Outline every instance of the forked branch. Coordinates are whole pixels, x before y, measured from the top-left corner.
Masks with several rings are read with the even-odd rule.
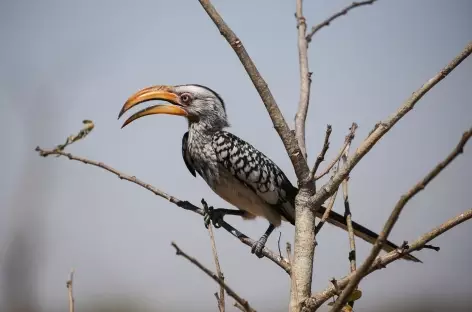
[[[198,0],[203,8],[215,24],[222,35],[230,45],[240,60],[250,78],[259,94],[269,114],[275,128],[281,139],[290,158],[296,174],[299,181],[306,181],[309,174],[309,169],[307,163],[296,139],[286,122],[266,82],[261,75],[246,50],[242,42],[226,23],[209,0]]]
[[[311,31],[310,32],[306,37],[307,42],[311,42],[312,38],[315,34],[317,32],[323,28],[329,26],[331,22],[340,17],[345,15],[351,10],[357,7],[360,7],[366,5],[370,5],[377,1],[378,0],[370,0],[368,1],[364,1],[354,2],[350,5],[341,10],[317,25],[312,27]]]
[[[416,91],[401,105],[397,111],[383,122],[378,124],[372,132],[357,149],[333,179],[328,182],[313,196],[311,201],[314,208],[318,207],[336,191],[343,180],[348,176],[351,171],[357,164],[373,147],[394,125],[410,111],[411,111],[422,97],[437,84],[446,77],[461,63],[472,53],[472,40],[466,46],[461,53],[457,56],[445,67],[437,74]]]
[[[326,175],[341,158],[344,155],[347,148],[352,142],[355,136],[355,132],[357,129],[358,125],[354,122],[351,126],[349,134],[346,137],[344,143],[342,147],[339,151],[337,155],[329,164],[322,173],[314,177],[316,181]],[[313,176],[316,172],[315,167],[312,171]],[[316,162],[315,165],[316,167]]]
[[[456,157],[462,153],[465,145],[472,135],[472,128],[464,133],[459,143],[449,155],[421,180],[399,199],[390,216],[386,222],[369,255],[362,265],[356,270],[346,287],[336,301],[336,302],[331,311],[332,312],[338,312],[346,303],[348,298],[355,289],[364,276],[367,274],[397,221],[403,209],[409,201],[412,198],[421,191],[452,162]]]
[[[369,269],[367,275],[385,267],[389,264],[404,257],[404,256],[427,247],[429,242],[447,231],[472,218],[472,208],[448,220],[444,223],[423,235],[409,245],[407,249],[401,251],[397,250],[391,252],[385,255],[378,257]],[[306,302],[303,312],[315,311],[317,309],[330,298],[338,294],[338,291],[344,289],[355,273],[351,273],[351,274],[342,278],[337,281],[337,288],[331,285],[321,292],[315,294],[309,299]],[[433,249],[437,250],[437,248],[429,248]]]
[[[173,242],[170,244],[176,249],[176,254],[183,257],[195,265],[199,268],[205,273],[209,276],[221,286],[224,288],[228,295],[235,299],[240,306],[244,308],[244,311],[251,312],[255,312],[255,310],[249,305],[248,301],[239,296],[236,292],[225,283],[223,279],[219,278],[218,275],[207,268],[197,260],[193,257],[190,256],[184,252]]]

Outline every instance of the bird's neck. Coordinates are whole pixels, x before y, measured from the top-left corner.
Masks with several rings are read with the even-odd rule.
[[[211,137],[215,133],[219,131],[224,130],[222,129],[228,125],[216,122],[208,123],[202,120],[201,120],[197,122],[189,122],[189,132],[195,134],[197,134],[201,136],[206,136]]]

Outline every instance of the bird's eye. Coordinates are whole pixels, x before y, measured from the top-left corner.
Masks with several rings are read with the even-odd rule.
[[[181,101],[185,104],[189,104],[191,100],[191,96],[190,95],[185,93],[186,94],[182,94],[180,97]]]

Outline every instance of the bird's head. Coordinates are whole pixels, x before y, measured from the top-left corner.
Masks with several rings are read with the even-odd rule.
[[[220,130],[225,127],[229,126],[227,119],[224,103],[221,97],[214,91],[206,87],[199,85],[186,85],[170,86],[158,85],[145,88],[130,96],[123,106],[118,117],[119,118],[127,111],[133,107],[144,102],[155,100],[163,100],[169,103],[154,105],[139,111],[128,118],[124,123],[122,128],[137,119],[146,116],[156,114],[162,114],[177,115],[186,117],[190,124],[199,124],[204,128],[210,130]]]

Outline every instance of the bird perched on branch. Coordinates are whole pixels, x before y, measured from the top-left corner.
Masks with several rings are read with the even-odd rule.
[[[197,173],[201,176],[215,193],[238,209],[220,209],[208,210],[206,218],[216,225],[227,214],[240,216],[247,220],[262,216],[269,221],[269,226],[263,235],[252,247],[252,253],[262,258],[262,251],[269,236],[275,228],[281,225],[281,220],[295,224],[295,197],[298,191],[288,179],[280,168],[264,154],[245,141],[222,129],[229,127],[224,101],[217,93],[205,86],[191,84],[174,86],[154,86],[142,89],[131,96],[122,107],[118,118],[135,105],[152,100],[163,100],[169,103],[148,107],[134,114],[125,121],[122,128],[137,119],[146,116],[156,114],[166,114],[184,116],[188,121],[188,130],[182,137],[182,157],[189,171],[195,178]],[[374,243],[378,235],[353,221],[354,234],[370,243]],[[328,222],[345,230],[347,229],[345,217],[331,210]],[[392,251],[399,247],[388,241],[383,246],[384,251]],[[320,206],[318,217],[322,216],[326,208]],[[406,259],[418,261],[414,256],[406,255]]]

